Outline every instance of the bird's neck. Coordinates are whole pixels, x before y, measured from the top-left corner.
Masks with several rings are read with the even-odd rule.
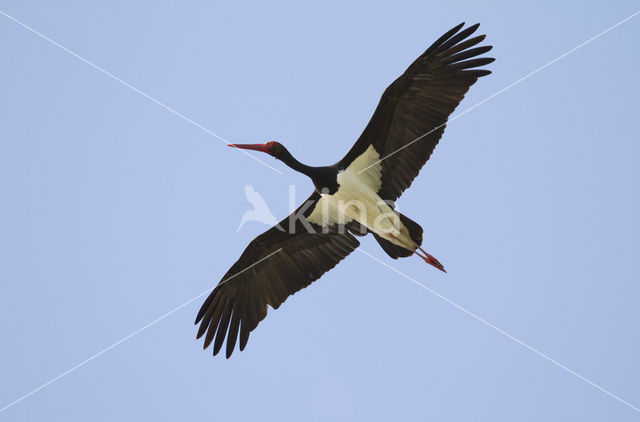
[[[300,162],[292,156],[288,150],[285,150],[279,158],[284,163],[289,167],[296,171],[306,175],[312,177],[316,168],[311,166],[308,166]]]

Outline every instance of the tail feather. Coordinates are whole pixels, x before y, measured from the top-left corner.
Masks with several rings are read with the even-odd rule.
[[[373,232],[372,231],[373,236],[378,242],[382,248],[391,258],[396,259],[400,257],[407,257],[412,255],[414,252],[394,244]]]
[[[415,252],[397,245],[396,245],[373,232],[372,233],[382,248],[390,257],[394,259],[410,256]],[[421,226],[417,223],[402,214],[398,213],[400,220],[407,229],[412,240],[419,246],[422,242],[423,230]]]
[[[423,238],[423,228],[417,223],[402,214],[398,213],[401,221],[408,230],[411,237],[414,242],[419,246],[422,244]]]

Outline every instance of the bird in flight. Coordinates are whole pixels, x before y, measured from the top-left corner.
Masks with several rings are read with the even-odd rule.
[[[205,350],[213,341],[213,354],[220,352],[226,336],[226,357],[230,358],[239,337],[239,349],[244,350],[251,333],[266,316],[269,305],[275,310],[291,295],[318,279],[358,247],[357,237],[371,233],[386,253],[393,259],[415,255],[443,272],[443,264],[421,248],[423,231],[420,225],[394,210],[394,202],[410,185],[432,153],[443,133],[448,118],[477,79],[492,72],[481,67],[493,62],[494,58],[478,57],[491,50],[492,46],[476,46],[485,39],[485,35],[472,36],[480,24],[464,28],[464,22],[445,33],[409,66],[384,92],[370,121],[357,141],[342,159],[330,166],[313,167],[302,164],[281,144],[273,141],[262,144],[236,144],[228,146],[264,152],[278,159],[294,170],[307,175],[313,182],[315,189],[308,199],[288,217],[253,240],[206,299],[196,317],[195,324],[200,324],[196,338],[204,337]]]

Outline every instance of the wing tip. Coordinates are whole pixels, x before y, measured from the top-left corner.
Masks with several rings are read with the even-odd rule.
[[[454,34],[443,40],[433,49],[432,53],[439,59],[444,61],[451,70],[462,71],[468,75],[471,76],[466,69],[473,69],[473,76],[477,77],[486,76],[492,72],[476,68],[495,62],[495,58],[491,57],[477,57],[485,54],[493,49],[493,45],[485,45],[474,47],[486,39],[486,33],[470,38],[479,27],[481,23],[476,23]]]
[[[206,326],[205,324],[201,324],[196,335],[196,340],[200,339],[204,334],[206,331]]]
[[[464,29],[461,29],[465,26],[466,22],[463,21],[446,32],[437,39],[420,57],[425,57],[432,53],[436,53],[441,52],[447,49],[472,35],[479,27],[481,23],[476,23]],[[481,42],[487,35],[480,35],[477,42]]]
[[[195,319],[194,324],[194,325],[198,325],[204,316],[205,312],[205,304],[203,304],[198,313]]]

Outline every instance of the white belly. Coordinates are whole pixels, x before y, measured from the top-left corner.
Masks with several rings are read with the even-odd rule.
[[[373,232],[397,245],[413,251],[419,246],[410,237],[408,231],[390,205],[383,200],[377,193],[380,186],[380,169],[373,167],[369,170],[358,174],[359,168],[368,164],[362,160],[364,154],[346,169],[338,174],[337,179],[340,188],[333,194],[324,193],[307,219],[312,223],[323,226],[347,223],[354,220],[363,225]],[[370,154],[369,160],[377,158]]]

